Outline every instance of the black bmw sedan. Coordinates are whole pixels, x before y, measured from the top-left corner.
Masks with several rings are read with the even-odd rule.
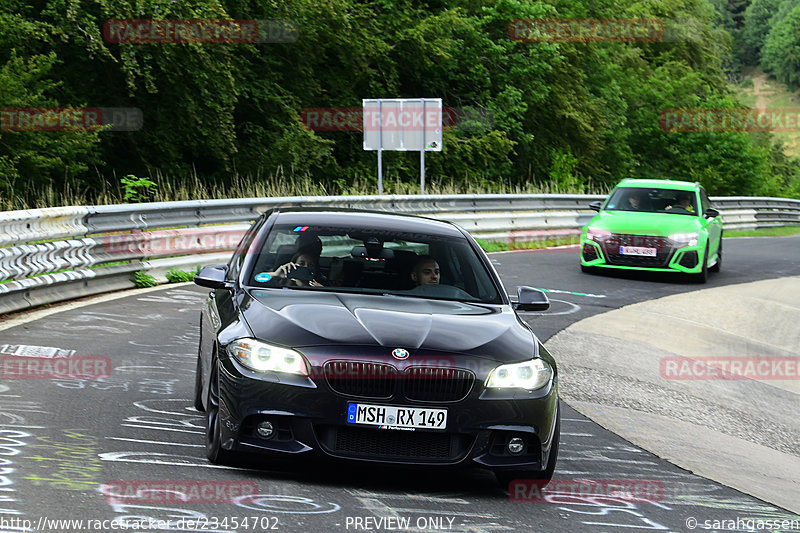
[[[473,465],[493,470],[502,484],[521,477],[545,483],[553,476],[559,439],[558,375],[555,361],[516,312],[548,309],[549,303],[544,293],[522,286],[512,304],[489,259],[468,232],[450,223],[417,217],[363,211],[292,209],[265,212],[248,230],[227,265],[206,266],[195,276],[195,283],[212,289],[203,310],[195,390],[195,408],[207,412],[206,454],[213,463],[223,463],[244,452],[284,456],[312,455],[337,460],[433,467]]]

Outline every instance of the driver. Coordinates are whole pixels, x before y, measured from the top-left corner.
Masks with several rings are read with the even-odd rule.
[[[692,204],[692,197],[691,193],[685,192],[677,194],[676,203],[677,204],[673,205],[667,206],[666,210],[675,209],[681,209],[693,213],[695,212],[694,208]]]
[[[416,286],[434,284],[439,284],[440,268],[436,260],[431,255],[423,255],[418,258],[410,274],[412,280]]]

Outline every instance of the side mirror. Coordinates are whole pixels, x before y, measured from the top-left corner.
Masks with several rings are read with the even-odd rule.
[[[549,309],[550,305],[549,299],[543,291],[531,287],[521,286],[518,289],[518,302],[513,304],[514,309],[518,311],[545,311]]]
[[[708,219],[717,217],[720,214],[718,210],[713,208],[709,208],[705,210],[704,215]]]
[[[591,209],[597,212],[599,212],[602,206],[602,201],[599,200],[597,201],[592,202],[587,206]]]
[[[210,265],[202,267],[200,271],[194,276],[194,283],[200,286],[213,289],[228,288],[230,287],[230,283],[226,281],[227,265],[222,264],[220,265]]]

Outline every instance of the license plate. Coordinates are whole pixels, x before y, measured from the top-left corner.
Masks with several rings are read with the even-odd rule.
[[[642,256],[657,257],[657,249],[655,248],[644,247],[628,246],[620,246],[620,255],[629,255]]]
[[[348,403],[347,422],[357,424],[376,426],[382,429],[396,429],[403,430],[426,429],[442,430],[446,429],[447,415],[447,409],[393,406],[387,406],[367,404]]]

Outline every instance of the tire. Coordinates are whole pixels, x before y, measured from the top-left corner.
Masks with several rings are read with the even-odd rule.
[[[206,410],[206,455],[210,462],[221,465],[231,463],[232,453],[221,448],[221,428],[219,420],[219,390],[217,364],[213,364],[209,385],[208,394],[208,404]]]
[[[708,279],[708,255],[709,249],[707,244],[705,251],[701,271],[698,273],[692,275],[692,279],[697,283],[701,284],[705,284]]]
[[[545,470],[541,471],[512,470],[496,471],[495,474],[500,487],[507,490],[511,482],[518,479],[529,479],[534,480],[541,490],[550,483],[554,474],[559,449],[560,437],[560,406],[557,411],[556,423],[554,432],[553,441]]]
[[[194,399],[193,403],[196,410],[200,412],[204,412],[205,408],[202,401],[202,395],[203,391],[202,382],[202,363],[199,353],[197,359],[195,382],[194,391]]]
[[[719,272],[721,269],[722,259],[723,255],[722,248],[722,240],[720,237],[720,241],[718,249],[718,257],[716,263],[711,267],[709,269],[710,272]]]
[[[581,264],[580,267],[582,272],[585,273],[593,273],[594,271],[593,267],[588,266]]]

